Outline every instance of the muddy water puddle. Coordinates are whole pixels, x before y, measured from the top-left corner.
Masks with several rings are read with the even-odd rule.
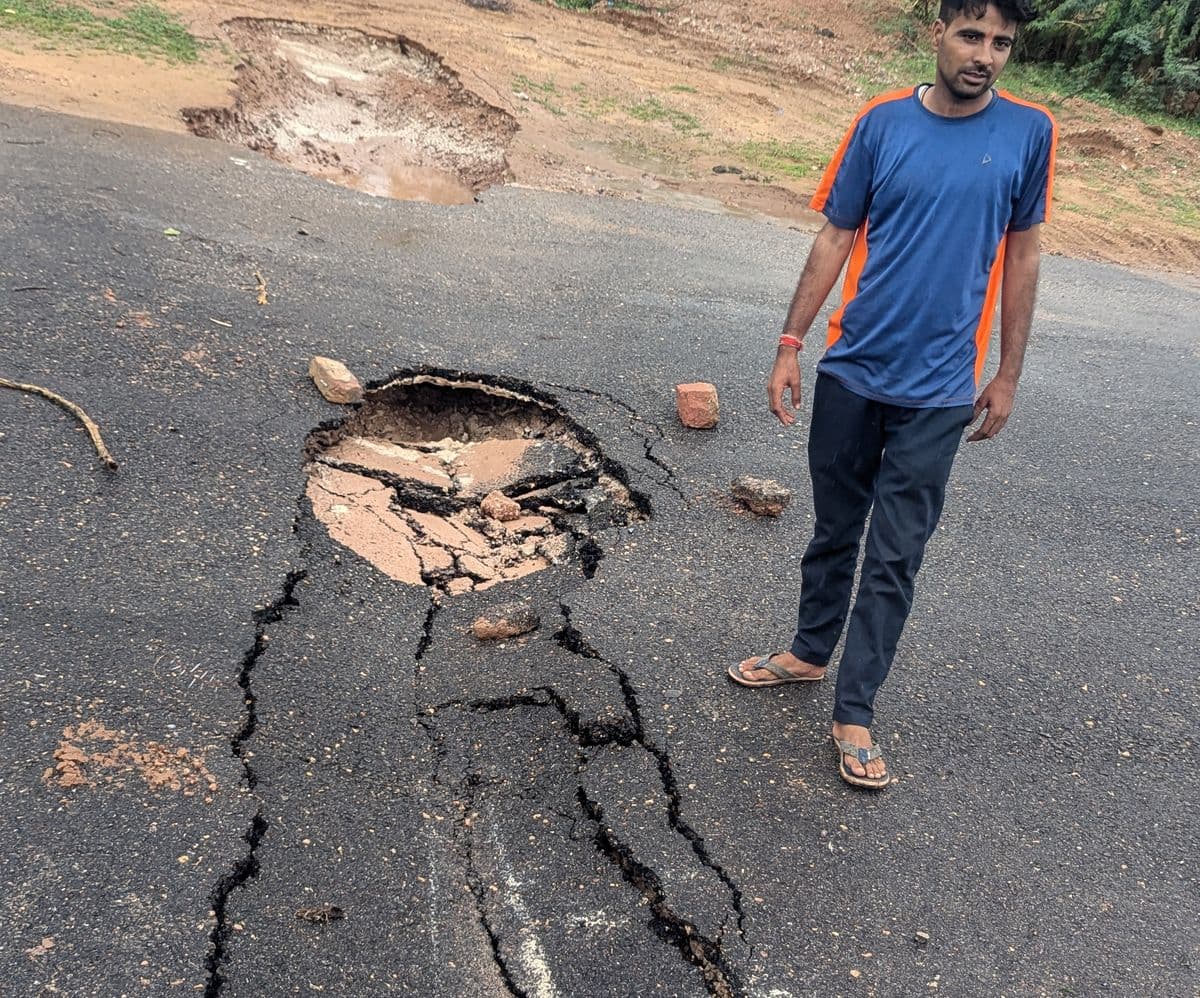
[[[457,205],[473,203],[475,192],[460,182],[455,175],[435,168],[404,165],[384,167],[368,162],[357,175],[341,173],[324,177],[370,195],[405,200],[412,200],[445,205]]]
[[[605,460],[593,442],[549,403],[508,388],[426,374],[402,377],[368,394],[362,407],[345,422],[313,431],[306,447],[308,481],[306,492],[315,514],[335,541],[357,553],[399,583],[428,586],[440,596],[486,590],[559,564],[577,564],[589,577],[602,554],[595,536],[598,531],[645,519],[647,504],[623,483],[620,469]]]
[[[235,101],[230,108],[185,108],[183,115],[194,134],[240,144],[316,176],[374,195],[447,204],[470,203],[478,191],[511,178],[505,153],[518,127],[515,118],[471,92],[435,53],[405,38],[283,20],[238,18],[222,25],[232,45],[245,55],[237,70]]]

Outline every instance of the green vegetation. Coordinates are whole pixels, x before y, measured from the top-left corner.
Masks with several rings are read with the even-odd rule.
[[[565,112],[560,105],[550,98],[559,96],[559,92],[553,80],[549,80],[539,83],[522,74],[518,74],[514,79],[513,86],[513,92],[521,92],[527,95],[531,101],[537,104],[556,116],[564,116]]]
[[[1040,0],[1040,17],[1021,31],[1013,60],[1005,74],[1003,85],[1034,100],[1056,93],[1059,98],[1077,96],[1102,104],[1122,113],[1163,116],[1155,119],[1179,127],[1181,122],[1200,120],[1200,0],[1110,0],[1101,4],[1092,0]],[[898,15],[883,23],[884,30],[902,40],[909,49],[923,49],[928,26],[938,12],[934,0],[909,0],[910,16]]]
[[[1166,198],[1164,205],[1169,215],[1176,223],[1186,227],[1200,229],[1200,211],[1194,199],[1176,195]]]
[[[1078,0],[1042,0],[1040,17],[1023,32],[1022,49],[1026,58],[1059,66],[1075,75],[1085,85],[1145,109],[1169,112],[1192,118],[1200,117],[1200,0],[1111,0],[1105,4]]]
[[[677,84],[670,87],[670,91],[694,94],[699,92],[696,88],[685,84]]]
[[[771,174],[778,174],[797,179],[804,178],[825,165],[821,155],[808,146],[798,142],[782,142],[772,139],[765,141],[751,141],[742,144],[737,150],[742,159],[756,168]]]
[[[677,132],[684,134],[700,134],[700,122],[695,116],[664,105],[658,98],[652,96],[624,109],[630,116],[643,121],[665,121]]]
[[[734,56],[718,56],[713,59],[712,68],[718,72],[725,72],[735,68],[764,68],[768,65],[762,57],[755,55],[736,55]]]
[[[53,42],[62,41],[72,44],[150,57],[157,56],[179,62],[195,62],[199,56],[199,44],[176,16],[152,4],[141,3],[113,16],[100,15],[85,7],[62,0],[0,0],[0,29],[15,29]]]

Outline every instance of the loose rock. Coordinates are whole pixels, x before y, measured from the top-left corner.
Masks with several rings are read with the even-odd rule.
[[[472,632],[478,640],[500,640],[512,638],[531,632],[540,625],[540,617],[533,609],[523,603],[506,603],[493,606],[473,621]]]
[[[678,415],[683,425],[691,428],[710,429],[716,426],[719,418],[719,404],[716,386],[709,383],[688,383],[675,386]]]
[[[499,491],[493,491],[486,496],[481,503],[481,511],[487,516],[494,520],[505,522],[516,520],[521,516],[522,511],[519,504]]]
[[[309,374],[318,389],[327,400],[335,403],[346,404],[361,402],[363,398],[363,392],[360,382],[346,366],[339,361],[327,357],[315,356],[310,361]]]
[[[790,503],[792,496],[791,491],[773,480],[757,478],[745,475],[734,480],[731,487],[733,496],[756,515],[778,517]]]

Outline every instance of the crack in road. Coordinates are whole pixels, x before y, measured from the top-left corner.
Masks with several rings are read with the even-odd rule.
[[[288,609],[298,607],[299,603],[294,594],[295,588],[308,575],[307,570],[302,569],[289,572],[275,601],[254,612],[253,619],[256,626],[254,642],[244,655],[237,681],[243,695],[245,714],[242,725],[230,740],[231,751],[244,768],[246,789],[252,793],[259,782],[245,745],[257,729],[257,696],[252,683],[255,667],[271,641],[265,628],[282,620]],[[243,838],[247,845],[247,851],[218,882],[210,896],[214,923],[210,936],[210,948],[206,963],[207,981],[204,992],[205,998],[219,998],[226,982],[222,971],[231,930],[227,922],[227,904],[232,893],[258,874],[259,868],[257,851],[268,828],[261,801]]]
[[[559,600],[562,623],[551,639],[569,654],[597,661],[617,679],[625,707],[618,720],[584,720],[565,694],[551,686],[540,686],[522,694],[477,701],[459,699],[419,710],[412,719],[427,735],[434,753],[432,782],[444,788],[443,772],[448,756],[436,716],[443,711],[497,712],[524,707],[555,711],[576,745],[573,803],[558,812],[572,823],[572,840],[591,843],[600,856],[621,871],[622,878],[640,893],[653,916],[649,928],[700,970],[709,993],[727,998],[741,991],[724,949],[729,918],[726,914],[711,938],[670,906],[662,878],[606,825],[602,805],[588,795],[582,779],[592,750],[612,746],[641,748],[653,758],[665,796],[667,826],[688,843],[700,864],[714,873],[728,891],[740,941],[746,943],[741,889],[709,853],[702,836],[683,819],[681,797],[668,752],[647,735],[636,690],[626,672],[602,656],[573,623],[569,605]],[[519,957],[511,951],[504,925],[488,907],[495,903],[480,865],[475,821],[482,780],[468,768],[459,779],[461,816],[451,847],[461,866],[498,974],[509,994],[525,998],[553,992],[544,954],[537,939],[523,940]],[[212,926],[204,998],[218,998],[224,993],[232,927],[227,912],[230,896],[260,873],[259,849],[269,828],[261,798],[243,838],[247,850],[216,883],[211,895]],[[294,590],[309,574],[307,569],[289,572],[275,601],[254,613],[255,640],[244,655],[238,679],[246,711],[242,724],[230,741],[231,751],[244,768],[246,789],[253,793],[259,781],[247,745],[258,727],[254,669],[271,642],[267,629],[300,605]],[[422,578],[432,589],[414,654],[413,690],[420,688],[423,663],[435,643],[437,623],[446,597],[435,577]],[[590,529],[575,522],[565,509],[558,527],[573,537],[584,577],[592,578],[605,553]],[[564,416],[577,435],[599,458],[599,467],[626,486],[635,509],[643,516],[651,515],[649,498],[628,487],[624,469],[606,457],[591,433]],[[409,484],[411,506],[441,513],[459,505],[449,496],[432,495]],[[674,472],[651,454],[653,443],[646,433],[640,433],[647,458],[667,473],[671,489],[687,500],[673,480]],[[632,407],[605,393],[592,392],[629,411],[632,424],[645,422]],[[295,527],[315,517],[303,496]],[[545,392],[536,394],[537,404],[552,408],[556,400]],[[384,484],[400,489],[405,482],[384,482],[377,470],[361,469]],[[526,947],[538,948],[540,959],[528,964]],[[512,381],[511,389],[529,392],[529,386]],[[660,440],[664,436],[659,428],[647,423]],[[509,383],[498,378],[499,388],[508,391]]]
[[[569,607],[560,601],[560,610],[565,624],[554,636],[554,640],[562,647],[573,654],[598,660],[608,667],[616,677],[622,689],[626,707],[634,727],[633,741],[650,754],[655,760],[668,802],[668,821],[671,829],[688,841],[702,865],[713,871],[730,892],[733,909],[736,915],[737,933],[742,942],[746,941],[741,890],[720,864],[714,861],[706,847],[703,837],[682,818],[682,799],[668,752],[654,743],[646,733],[636,692],[628,675],[623,669],[603,658],[597,650],[589,644],[572,622]]]
[[[564,391],[587,395],[604,400],[627,411],[631,417],[628,427],[631,432],[641,438],[645,459],[665,472],[667,478],[659,483],[672,490],[683,502],[688,502],[689,498],[678,485],[674,469],[652,452],[654,444],[646,433],[641,432],[635,424],[639,423],[649,428],[660,442],[666,439],[664,431],[658,424],[643,417],[635,407],[610,393],[585,387],[548,382],[549,386]]]
[[[426,708],[426,717],[418,721],[439,747],[442,742],[431,719],[446,710],[463,710],[478,713],[495,713],[524,707],[555,710],[578,746],[577,773],[581,775],[588,765],[587,749],[609,746],[640,747],[654,758],[666,798],[668,827],[687,841],[701,864],[715,874],[730,893],[730,905],[736,920],[738,938],[746,944],[741,889],[708,851],[702,836],[683,819],[681,796],[668,753],[654,743],[645,730],[637,694],[626,672],[602,657],[572,622],[569,606],[559,603],[563,624],[552,639],[569,653],[600,662],[614,674],[620,685],[626,708],[626,723],[586,723],[553,686],[539,686],[525,693],[474,701],[457,699]],[[727,998],[744,992],[724,952],[724,929],[711,939],[669,905],[662,880],[654,870],[637,858],[632,849],[618,838],[614,829],[606,824],[602,806],[588,795],[581,780],[575,788],[580,817],[593,824],[592,843],[598,852],[621,871],[623,879],[642,894],[654,916],[653,929],[662,940],[678,949],[682,956],[700,970],[710,995]],[[476,806],[477,775],[468,771],[461,775],[468,799],[462,805],[462,826],[466,840],[467,877],[480,922],[489,939],[495,963],[510,993],[525,996],[505,961],[501,937],[487,916],[487,894],[475,862],[474,830],[471,818]],[[441,754],[434,781],[440,783]]]

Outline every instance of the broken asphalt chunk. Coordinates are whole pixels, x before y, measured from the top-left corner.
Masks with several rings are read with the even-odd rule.
[[[491,607],[473,621],[472,632],[478,640],[501,640],[513,638],[534,631],[540,624],[540,617],[535,610],[525,604],[515,602],[497,604]]]
[[[731,486],[733,496],[756,515],[778,517],[790,503],[792,496],[791,491],[774,480],[756,478],[746,474],[732,481]]]

